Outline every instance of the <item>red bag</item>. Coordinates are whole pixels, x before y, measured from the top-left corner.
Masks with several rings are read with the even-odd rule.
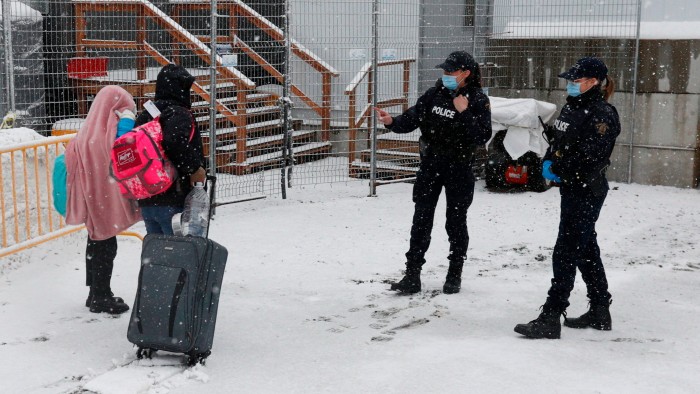
[[[513,184],[523,185],[527,184],[528,176],[527,170],[528,168],[527,166],[519,165],[509,165],[505,173],[506,182]]]

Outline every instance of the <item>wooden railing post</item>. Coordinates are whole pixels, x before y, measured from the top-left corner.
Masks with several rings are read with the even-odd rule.
[[[353,163],[355,160],[356,142],[357,134],[357,130],[355,122],[356,110],[356,95],[354,89],[349,95],[349,106],[348,116],[349,137],[348,147],[349,155],[349,163]]]
[[[76,31],[76,56],[80,57],[85,55],[85,48],[83,42],[86,37],[86,29],[85,10],[83,4],[74,4],[75,9]]]
[[[247,110],[247,90],[239,87],[237,90],[237,97],[236,110],[241,124],[236,125],[236,156],[235,160],[237,164],[243,164],[247,158],[247,118],[246,114]],[[213,141],[209,148],[215,149],[215,141]]]
[[[326,142],[330,140],[331,116],[331,80],[332,74],[325,72],[322,75],[322,119],[321,123],[322,131],[322,141]]]
[[[402,106],[403,111],[405,111],[409,108],[408,103],[409,92],[410,86],[410,61],[403,61],[403,95],[406,101]]]
[[[137,63],[137,80],[145,80],[147,76],[146,71],[147,64],[145,43],[146,41],[146,36],[147,20],[145,16],[145,12],[144,7],[137,7],[137,38],[138,52],[136,61]]]
[[[374,82],[373,73],[379,71],[371,68],[370,69],[367,75],[368,77],[367,99],[367,103],[372,103],[373,101],[374,87]],[[371,122],[367,121],[367,125],[366,146],[371,146],[371,142],[370,140],[372,133],[372,127]]]

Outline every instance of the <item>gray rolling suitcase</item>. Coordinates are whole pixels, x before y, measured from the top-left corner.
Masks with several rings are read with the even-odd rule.
[[[220,292],[228,253],[226,248],[207,238],[186,236],[172,236],[157,234],[149,234],[144,239],[141,257],[142,264],[138,280],[138,287],[127,334],[127,339],[138,347],[137,358],[150,357],[155,350],[160,350],[185,354],[189,365],[204,363],[212,348]],[[215,185],[211,184],[210,195],[213,199]]]

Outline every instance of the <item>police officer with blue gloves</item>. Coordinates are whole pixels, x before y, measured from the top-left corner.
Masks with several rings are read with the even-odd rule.
[[[409,133],[417,128],[421,129],[420,146],[421,162],[413,192],[415,207],[409,249],[406,255],[406,274],[400,281],[391,285],[391,289],[406,294],[418,293],[421,289],[420,273],[425,260],[424,256],[430,244],[435,210],[441,191],[445,188],[446,204],[446,229],[450,244],[449,267],[443,290],[446,294],[459,293],[461,286],[461,275],[469,240],[466,218],[467,211],[472,202],[475,182],[472,169],[476,147],[485,143],[492,136],[490,104],[488,98],[482,91],[480,69],[478,64],[468,52],[457,51],[450,54],[445,61],[436,67],[444,70],[442,78],[418,99],[417,103],[399,116],[393,117],[386,111],[376,108],[378,119],[387,128],[397,133]]]
[[[595,226],[609,188],[605,173],[620,129],[620,122],[616,108],[607,102],[614,92],[614,84],[608,73],[606,65],[598,58],[586,57],[579,60],[570,70],[558,76],[567,80],[567,101],[554,125],[553,140],[544,158],[542,175],[547,179],[560,183],[561,212],[558,236],[553,253],[553,276],[547,299],[538,318],[526,324],[518,324],[515,328],[516,332],[531,338],[559,339],[561,330],[560,317],[569,305],[568,298],[574,286],[577,267],[587,287],[589,311],[577,318],[565,318],[564,325],[573,328],[591,327],[600,330],[611,330],[612,325],[609,310],[611,298],[598,244]]]

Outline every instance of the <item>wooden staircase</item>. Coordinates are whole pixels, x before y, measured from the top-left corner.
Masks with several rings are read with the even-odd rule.
[[[191,73],[198,76],[193,86],[192,109],[202,135],[206,156],[214,148],[217,172],[239,175],[286,165],[281,151],[286,139],[281,119],[281,108],[278,104],[279,94],[260,91],[253,81],[234,67],[224,66],[222,58],[216,54],[213,65],[207,37],[192,35],[177,22],[177,18],[192,10],[207,9],[210,3],[199,0],[173,0],[177,10],[171,18],[148,0],[72,0],[75,10],[77,56],[86,56],[88,48],[130,50],[136,53],[136,80],[131,83],[115,83],[125,87],[135,98],[139,105],[154,96],[155,80],[147,78],[146,67],[149,59],[163,65],[180,61],[183,52],[189,51],[209,67],[214,67],[217,74],[216,94],[215,141],[210,140],[209,114],[211,97],[208,76],[200,70]],[[294,40],[290,40],[292,54],[308,64],[321,75],[323,96],[316,100],[310,97],[298,86],[291,84],[290,91],[321,117],[321,130],[305,129],[302,121],[293,121],[289,145],[296,163],[325,158],[331,151],[330,135],[331,78],[339,75],[337,71]],[[233,45],[239,56],[249,56],[281,84],[285,76],[236,36],[236,18],[245,18],[278,43],[284,43],[284,32],[240,0],[218,0],[219,12],[225,11],[230,19],[228,29],[230,35],[218,38]],[[109,40],[95,40],[88,37],[86,18],[99,14],[110,15],[116,12],[135,14],[137,32],[135,41]],[[172,51],[173,59],[166,57],[153,45],[146,40],[146,19],[153,22],[169,35],[176,48]],[[115,84],[109,77],[100,79],[75,81],[78,94],[93,94],[104,85]]]
[[[376,154],[377,166],[377,178],[384,180],[395,180],[415,177],[417,171],[420,164],[420,158],[418,140],[420,135],[418,131],[406,134],[398,134],[391,132],[377,136],[377,150]],[[371,165],[371,149],[366,149],[359,152],[359,157],[350,162],[349,171],[350,176],[358,178],[369,178]]]

